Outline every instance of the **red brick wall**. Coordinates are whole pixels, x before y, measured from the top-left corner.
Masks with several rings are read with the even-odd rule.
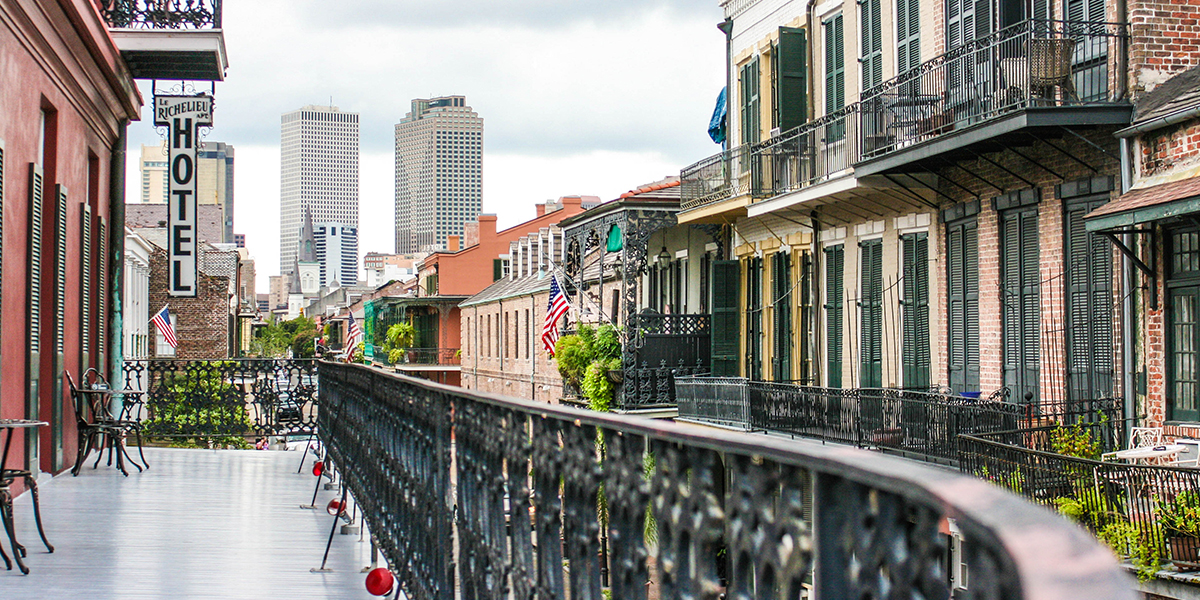
[[[1098,176],[1095,172],[1081,165],[1079,161],[1095,167],[1101,176],[1117,176],[1118,165],[1113,159],[1079,139],[1051,140],[1055,147],[1071,151],[1078,161],[1052,146],[1040,141],[1019,150],[1027,159],[1011,152],[999,151],[986,156],[999,167],[981,159],[958,161],[959,168],[942,170],[940,192],[961,202],[975,199],[958,186],[969,189],[980,197],[980,212],[977,217],[979,258],[980,368],[980,386],[985,394],[1003,385],[1003,346],[999,217],[992,200],[1001,193],[997,187],[1005,193],[1030,188],[1017,175],[1031,182],[1040,192],[1038,227],[1040,254],[1040,390],[1042,401],[1061,400],[1066,396],[1065,288],[1063,278],[1063,202],[1056,196],[1058,184]],[[1097,130],[1083,135],[1115,156],[1117,149],[1111,130]],[[945,359],[940,359],[935,380],[946,380]],[[1120,341],[1120,325],[1118,312],[1114,319],[1113,339]],[[942,339],[948,339],[947,318],[942,318]],[[945,248],[945,226],[940,229],[939,249]],[[1119,287],[1114,287],[1114,306],[1119,302]],[[945,272],[937,274],[944,284]],[[938,309],[945,316],[945,306]]]
[[[1139,176],[1148,177],[1165,173],[1177,168],[1196,163],[1200,158],[1200,120],[1191,120],[1182,124],[1155,132],[1142,138],[1139,143],[1140,149]]]
[[[556,403],[562,396],[562,381],[555,364],[542,347],[540,335],[549,297],[548,290],[537,294],[523,296],[462,308],[462,387],[509,396]],[[491,317],[491,344],[486,340],[488,315]],[[525,310],[530,313],[528,329],[525,324]],[[509,318],[507,331],[504,327],[504,316],[507,312]],[[525,341],[526,335],[530,336],[528,350]],[[519,321],[514,319],[514,313],[520,316]]]
[[[179,342],[175,358],[181,359],[202,360],[224,359],[229,357],[229,282],[227,277],[215,277],[198,272],[198,295],[194,298],[169,297],[166,290],[167,274],[167,258],[165,250],[156,248],[151,255],[150,264],[151,272],[149,292],[149,301],[153,311],[157,311],[164,305],[169,305],[176,322],[176,335]],[[151,342],[150,347],[152,356],[157,345]]]
[[[1132,79],[1130,83],[1135,93],[1151,90],[1174,74],[1195,66],[1200,60],[1200,0],[1131,0],[1128,6],[1130,29],[1129,60]]]

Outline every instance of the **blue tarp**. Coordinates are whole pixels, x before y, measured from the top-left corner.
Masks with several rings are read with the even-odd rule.
[[[716,143],[722,144],[726,141],[727,129],[726,123],[727,117],[726,88],[722,88],[719,94],[715,108],[708,127],[708,133],[711,139]]]

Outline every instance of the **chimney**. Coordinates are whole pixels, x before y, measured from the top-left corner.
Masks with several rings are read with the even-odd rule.
[[[478,234],[480,242],[484,240],[491,240],[495,238],[497,230],[497,216],[494,214],[482,214],[478,216],[479,229]]]
[[[536,216],[541,217],[545,215],[546,211],[546,203],[537,203],[536,206]]]
[[[447,246],[449,252],[458,252],[460,245],[460,235],[447,235]]]

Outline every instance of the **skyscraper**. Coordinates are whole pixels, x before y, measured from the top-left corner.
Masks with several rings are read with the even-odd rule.
[[[220,239],[206,240],[212,242],[231,243],[235,241],[233,231],[234,199],[234,146],[221,142],[204,142],[197,153],[197,202],[201,205],[215,205],[220,207],[222,218],[222,235]],[[165,204],[168,196],[167,153],[165,143],[158,145],[142,145],[140,162],[141,182],[141,202],[149,204]]]
[[[320,264],[321,284],[330,288],[335,280],[342,286],[352,286],[358,284],[357,245],[357,229],[336,223],[323,223],[316,226],[314,233],[317,260]]]
[[[300,232],[307,210],[315,223],[335,223],[358,230],[359,186],[359,114],[340,111],[336,106],[310,106],[282,115],[281,170],[280,270],[289,274],[295,267]],[[342,244],[342,252],[355,252],[349,261],[357,266],[357,243],[349,246]]]
[[[474,221],[482,208],[482,149],[483,121],[465,102],[465,96],[449,96],[429,99],[413,99],[410,111],[395,127],[395,250],[397,254],[445,249],[448,235],[462,235],[464,224]]]

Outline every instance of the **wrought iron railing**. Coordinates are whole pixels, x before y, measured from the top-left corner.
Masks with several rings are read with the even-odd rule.
[[[416,365],[447,365],[449,366],[460,365],[461,361],[459,350],[458,348],[411,348],[404,351],[402,360],[395,364],[400,367],[405,364]]]
[[[857,105],[852,105],[791,130],[755,146],[751,152],[752,190],[751,195],[754,200],[766,199],[796,191],[815,185],[840,172],[847,170],[858,160]]]
[[[950,597],[953,589],[945,568],[950,544],[945,521],[953,518],[964,539],[962,562],[970,573],[969,592],[973,598],[1134,598],[1131,585],[1110,554],[1079,529],[982,481],[890,457],[729,432],[486,395],[359,366],[324,362],[320,364],[320,435],[406,595],[417,600],[502,597],[601,600],[603,587],[621,600],[645,600],[650,593],[665,598],[798,598],[809,592],[823,598]]]
[[[99,0],[104,15],[110,27],[117,29],[220,29],[222,25],[222,0]]]
[[[961,471],[987,480],[1035,502],[1069,515],[1113,546],[1114,550],[1148,570],[1157,571],[1157,558],[1169,558],[1185,567],[1200,568],[1195,554],[1200,548],[1200,538],[1182,536],[1167,529],[1163,523],[1164,511],[1173,508],[1189,511],[1193,530],[1196,511],[1200,511],[1200,470],[1193,468],[1129,464],[1086,459],[1055,452],[1050,441],[1050,428],[1041,428],[984,435],[964,435],[959,438],[959,466]],[[1182,537],[1183,542],[1168,543],[1171,537]],[[1191,550],[1192,557],[1181,556],[1183,550]]]
[[[651,367],[647,364],[636,368],[626,368],[621,371],[622,381],[614,407],[623,410],[632,410],[669,407],[675,405],[677,401],[676,381],[681,377],[687,377],[704,374],[708,374],[711,370],[709,366],[692,364],[679,364],[670,367],[665,361],[661,361],[659,367]]]
[[[751,186],[751,175],[749,171],[750,145],[741,145],[700,161],[681,170],[680,177],[681,210],[688,210],[719,202],[749,193]]]
[[[125,396],[123,409],[127,416],[142,423],[145,435],[154,438],[243,438],[255,436],[313,433],[317,417],[316,360],[239,359],[203,361],[153,359],[125,361],[123,367],[124,389],[137,391],[143,394]]]
[[[963,398],[952,394],[896,389],[852,389],[826,388],[732,378],[693,377],[675,379],[676,397],[680,398],[679,417],[713,423],[839,442],[866,448],[876,448],[897,451],[937,460],[957,459],[956,439],[959,434],[1010,430],[1018,428],[1027,410],[1016,404]]]
[[[1114,102],[1119,96],[1116,75],[1119,39],[1127,35],[1123,24],[1097,22],[1027,20],[966,43],[862,94],[858,116],[861,160],[877,157],[938,137],[958,129],[1027,108]]]

